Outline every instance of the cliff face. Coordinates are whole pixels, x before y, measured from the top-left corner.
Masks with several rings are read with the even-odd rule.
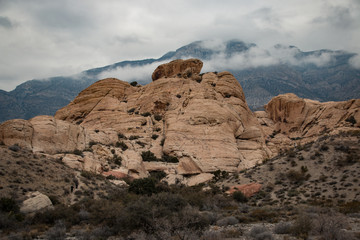
[[[55,117],[41,116],[28,120],[11,120],[0,125],[0,141],[9,146],[15,144],[36,151],[41,151],[63,159],[66,164],[73,167],[116,176],[144,177],[151,171],[165,171],[169,182],[181,181],[188,184],[194,184],[211,178],[211,172],[222,170],[233,172],[251,167],[265,159],[276,155],[280,149],[289,147],[296,143],[302,143],[314,140],[326,132],[331,133],[342,130],[358,129],[360,121],[360,100],[341,102],[322,103],[299,98],[292,94],[281,95],[271,100],[265,107],[266,111],[253,113],[248,108],[242,88],[233,75],[228,72],[199,74],[203,63],[195,58],[184,61],[174,61],[158,67],[153,74],[153,82],[144,86],[133,86],[128,83],[112,78],[99,81],[84,90],[67,106],[57,111]],[[144,153],[148,151],[154,153],[153,162],[143,161]],[[84,151],[81,155],[68,153],[75,150]],[[170,157],[179,161],[167,161]]]

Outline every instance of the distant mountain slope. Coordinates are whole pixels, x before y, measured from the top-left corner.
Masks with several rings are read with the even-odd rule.
[[[77,96],[79,92],[98,80],[107,77],[117,77],[121,79],[125,78],[121,71],[127,71],[127,81],[137,81],[143,85],[151,81],[151,73],[159,63],[173,59],[194,57],[203,60],[205,71],[221,71],[228,70],[236,77],[243,87],[248,105],[253,109],[260,109],[273,97],[279,94],[290,92],[294,93],[301,97],[315,99],[322,101],[332,101],[347,100],[353,98],[360,98],[360,70],[352,67],[348,62],[355,54],[341,51],[321,50],[308,52],[304,52],[293,46],[282,46],[278,45],[271,49],[265,50],[261,49],[252,43],[248,44],[241,41],[234,40],[223,43],[208,44],[208,42],[198,41],[182,47],[175,51],[169,52],[157,59],[149,59],[134,61],[125,61],[102,67],[87,70],[77,75],[65,77],[66,76],[55,77],[45,80],[31,80],[20,85],[14,90],[10,92],[0,91],[0,122],[14,118],[21,118],[28,119],[38,115],[52,115],[60,108],[66,105]],[[133,72],[132,76],[128,74],[129,70]],[[138,75],[142,71],[147,74]]]

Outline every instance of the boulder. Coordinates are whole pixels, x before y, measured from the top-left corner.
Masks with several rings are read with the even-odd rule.
[[[237,191],[241,191],[245,196],[249,198],[258,192],[259,192],[262,186],[261,184],[257,183],[248,183],[250,184],[245,184],[233,186],[225,193],[230,194],[232,194]]]
[[[180,77],[187,78],[199,74],[203,65],[202,61],[198,59],[186,59],[188,60],[176,59],[178,60],[174,60],[169,63],[163,64],[157,67],[153,73],[152,76],[152,80],[154,81],[161,78],[174,77],[178,76]]]
[[[50,208],[53,206],[51,201],[48,196],[45,195],[37,191],[35,192],[30,192],[26,194],[27,199],[24,201],[23,202],[20,208],[20,212],[24,213],[25,214],[33,213]]]

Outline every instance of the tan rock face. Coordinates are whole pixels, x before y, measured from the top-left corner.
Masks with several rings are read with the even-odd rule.
[[[84,128],[64,121],[58,120],[50,116],[38,116],[27,121],[25,120],[10,120],[0,125],[0,141],[7,145],[17,144],[21,147],[32,150],[35,152],[42,152],[54,154],[58,152],[66,152],[73,151],[76,149],[84,149],[86,145],[86,134]]]
[[[124,165],[133,172],[142,173],[144,169],[139,158],[142,151],[152,150],[159,159],[163,153],[178,157],[179,161],[176,173],[181,174],[196,174],[218,170],[235,171],[252,166],[266,158],[268,154],[260,124],[247,106],[242,88],[236,79],[228,72],[216,73],[206,73],[199,79],[171,77],[194,65],[199,67],[195,72],[200,72],[202,63],[193,59],[186,61],[174,61],[166,65],[162,65],[158,69],[169,69],[163,77],[143,87],[132,87],[127,83],[114,79],[107,79],[100,81],[81,92],[77,98],[70,104],[56,113],[56,118],[76,123],[88,130],[91,139],[97,142],[103,142],[99,139],[109,139],[108,144],[116,144],[118,132],[123,134],[129,139],[123,140],[130,148],[122,154]],[[136,140],[130,141],[131,136],[138,136]],[[132,158],[127,157],[131,152]]]
[[[203,62],[198,59],[190,59],[186,60],[178,59],[169,63],[163,64],[157,67],[155,71],[153,72],[152,76],[152,80],[154,81],[161,78],[171,77],[175,77],[179,74],[180,77],[187,78],[192,76],[193,75],[198,75],[200,72],[203,65]]]
[[[23,202],[21,208],[20,206],[20,211],[23,213],[27,214],[28,213],[35,213],[35,212],[49,208],[50,208],[53,206],[51,201],[48,196],[45,195],[37,191],[35,192],[31,192],[27,194],[27,196],[28,198]]]
[[[217,170],[233,172],[251,167],[265,159],[276,155],[281,148],[292,147],[296,144],[314,140],[325,133],[332,133],[348,129],[358,129],[360,125],[360,100],[323,103],[299,98],[292,94],[285,94],[274,98],[265,107],[265,111],[252,113],[246,103],[243,91],[237,80],[228,72],[199,74],[203,63],[199,60],[178,60],[159,66],[153,74],[154,81],[147,85],[134,87],[127,83],[114,78],[101,80],[84,90],[67,106],[59,110],[54,116],[38,116],[28,121],[22,120],[11,120],[0,125],[0,141],[9,146],[15,144],[34,151],[52,154],[59,152],[72,152],[76,149],[85,150],[81,156],[70,154],[62,155],[65,163],[75,168],[111,175],[128,176],[135,178],[148,176],[150,171],[165,171],[168,175],[166,181],[192,184],[212,177],[208,174]],[[144,162],[141,153],[151,151],[159,159],[166,155],[176,157],[177,161],[170,163],[157,161],[153,162]],[[188,175],[202,174],[194,177],[189,180]]]
[[[267,144],[273,153],[277,153],[279,149],[291,147],[298,144],[303,144],[307,142],[313,141],[325,134],[335,134],[341,131],[358,130],[360,126],[360,99],[338,102],[320,102],[307,99],[302,99],[293,94],[284,94],[273,98],[265,107],[265,112],[257,112],[256,115],[264,133],[267,135]]]

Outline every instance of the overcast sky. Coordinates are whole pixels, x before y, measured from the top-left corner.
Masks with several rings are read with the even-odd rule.
[[[238,39],[248,42],[255,43],[263,48],[268,48],[278,43],[297,46],[304,51],[326,48],[336,50],[344,50],[360,53],[360,0],[217,0],[134,0],[130,1],[120,0],[58,0],[54,1],[42,0],[0,0],[0,89],[11,90],[26,80],[44,78],[60,75],[70,75],[92,68],[106,65],[125,60],[132,60],[148,58],[157,58],[168,52],[197,40],[223,40]]]

